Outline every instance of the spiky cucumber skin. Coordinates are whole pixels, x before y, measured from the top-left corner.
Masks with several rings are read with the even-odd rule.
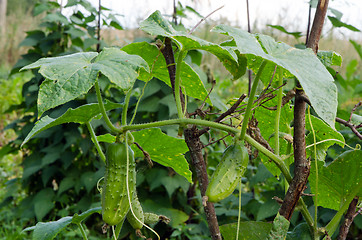
[[[144,223],[144,215],[142,207],[140,203],[136,194],[135,195],[132,202],[132,209],[137,218],[143,223]],[[129,211],[126,217],[131,226],[135,229],[141,229],[143,226],[135,217],[132,213],[133,212]]]
[[[206,196],[208,197],[208,201],[213,202],[218,202],[224,199],[230,195],[235,189],[245,171],[249,161],[248,152],[246,148],[242,142],[238,142],[234,144],[229,146],[223,153],[222,158],[212,176],[206,191]]]
[[[109,225],[116,225],[124,219],[130,208],[129,203],[126,184],[127,164],[127,153],[126,149],[128,146],[129,158],[128,176],[129,192],[132,200],[135,191],[136,181],[136,176],[134,154],[131,148],[124,143],[113,143],[108,146],[106,157],[107,161],[106,166],[106,171],[104,179],[104,184],[102,190],[102,215],[103,221]]]

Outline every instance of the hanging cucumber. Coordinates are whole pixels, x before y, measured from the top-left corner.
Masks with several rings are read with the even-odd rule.
[[[234,144],[229,146],[223,153],[222,158],[217,167],[211,178],[211,180],[206,191],[206,196],[208,197],[208,201],[213,202],[217,202],[224,199],[232,193],[236,187],[244,173],[248,164],[249,158],[247,149],[242,141],[238,141]]]
[[[128,176],[129,192],[132,200],[134,195],[136,182],[136,177],[134,155],[132,149],[124,143],[120,143],[116,142],[109,145],[106,155],[107,162],[106,167],[106,171],[104,179],[104,185],[102,191],[102,215],[103,221],[109,225],[115,225],[121,222],[126,216],[130,208],[128,199],[126,183],[127,167],[127,146],[128,148],[129,157]]]

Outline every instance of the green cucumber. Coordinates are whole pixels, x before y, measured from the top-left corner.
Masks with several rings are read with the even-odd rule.
[[[217,167],[211,178],[210,182],[206,191],[206,196],[208,197],[208,201],[213,202],[217,202],[223,199],[232,194],[244,173],[248,164],[249,159],[247,150],[243,143],[244,142],[237,142],[226,149],[223,154],[222,158]]]
[[[160,219],[159,215],[156,215],[158,214],[147,212],[149,213],[144,213],[144,222],[147,224],[152,224],[156,223],[160,221]]]
[[[135,195],[132,201],[132,209],[135,215],[136,216],[133,215],[131,211],[128,212],[127,216],[126,216],[128,221],[133,228],[137,230],[137,229],[141,229],[143,227],[144,219],[144,215],[143,210],[136,194]],[[140,220],[142,222],[140,222],[135,218],[135,216]]]
[[[130,208],[127,192],[127,154],[127,146],[128,148],[129,157],[128,174],[128,178],[129,192],[132,200],[135,191],[136,181],[136,177],[134,155],[130,147],[123,143],[116,142],[109,145],[106,155],[107,162],[106,166],[106,170],[102,192],[102,215],[103,221],[109,225],[115,225],[121,222],[126,216]]]

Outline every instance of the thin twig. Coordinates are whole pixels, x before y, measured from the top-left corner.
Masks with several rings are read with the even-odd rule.
[[[142,151],[142,152],[144,156],[144,157],[148,164],[151,169],[153,167],[153,163],[151,159],[150,154],[146,151],[136,142],[133,143]]]
[[[203,148],[206,148],[208,146],[218,142],[221,141],[232,134],[228,133],[228,134],[222,137],[221,138],[211,142],[203,146]]]
[[[100,35],[101,23],[101,0],[99,0],[98,5],[98,15],[97,30],[97,44],[96,48],[97,52],[100,52],[100,37],[101,33]]]
[[[225,6],[222,6],[213,11],[205,17],[200,20],[189,32],[188,35],[191,35],[200,24],[204,21],[210,16],[217,11],[223,8]]]
[[[210,88],[209,92],[203,102],[199,108],[201,111],[205,105],[206,101],[209,97],[212,91],[213,90],[216,83],[215,79],[214,81],[213,79],[211,89]]]
[[[352,116],[355,111],[356,111],[356,109],[362,105],[362,101],[361,101],[355,105],[352,110],[350,114],[349,122],[351,122]]]
[[[213,121],[216,122],[221,122],[225,117],[230,115],[235,112],[235,111],[238,107],[241,102],[246,98],[246,94],[244,94],[239,97],[239,98],[228,110],[223,113]],[[210,128],[207,127],[199,131],[200,136],[207,132]]]
[[[362,140],[362,134],[358,132],[357,127],[353,124],[348,121],[344,120],[340,118],[336,117],[336,119],[335,120],[340,123],[346,126],[347,127],[349,127],[352,131],[358,138]]]
[[[310,29],[311,17],[311,10],[312,6],[311,5],[311,1],[309,4],[308,20],[307,28],[306,37],[306,41],[305,45],[307,45],[309,38]]]

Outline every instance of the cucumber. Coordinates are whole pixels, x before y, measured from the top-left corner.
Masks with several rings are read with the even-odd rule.
[[[107,161],[106,166],[106,170],[104,178],[104,183],[102,191],[102,215],[103,221],[109,225],[115,225],[121,222],[126,216],[130,208],[128,199],[126,182],[127,166],[127,146],[129,154],[128,179],[129,189],[131,201],[134,195],[136,183],[136,177],[134,155],[132,149],[124,143],[117,143],[119,142],[110,144],[107,150],[106,157]]]
[[[156,213],[152,213],[148,212],[150,213],[144,213],[144,222],[147,224],[154,224],[160,221],[160,219],[159,215],[155,214]]]
[[[248,154],[247,148],[245,147],[243,142],[237,142],[234,144],[229,146],[224,152],[221,160],[212,176],[205,195],[208,197],[208,201],[213,202],[217,202],[223,199],[232,194],[244,173],[248,164],[249,159]]]

